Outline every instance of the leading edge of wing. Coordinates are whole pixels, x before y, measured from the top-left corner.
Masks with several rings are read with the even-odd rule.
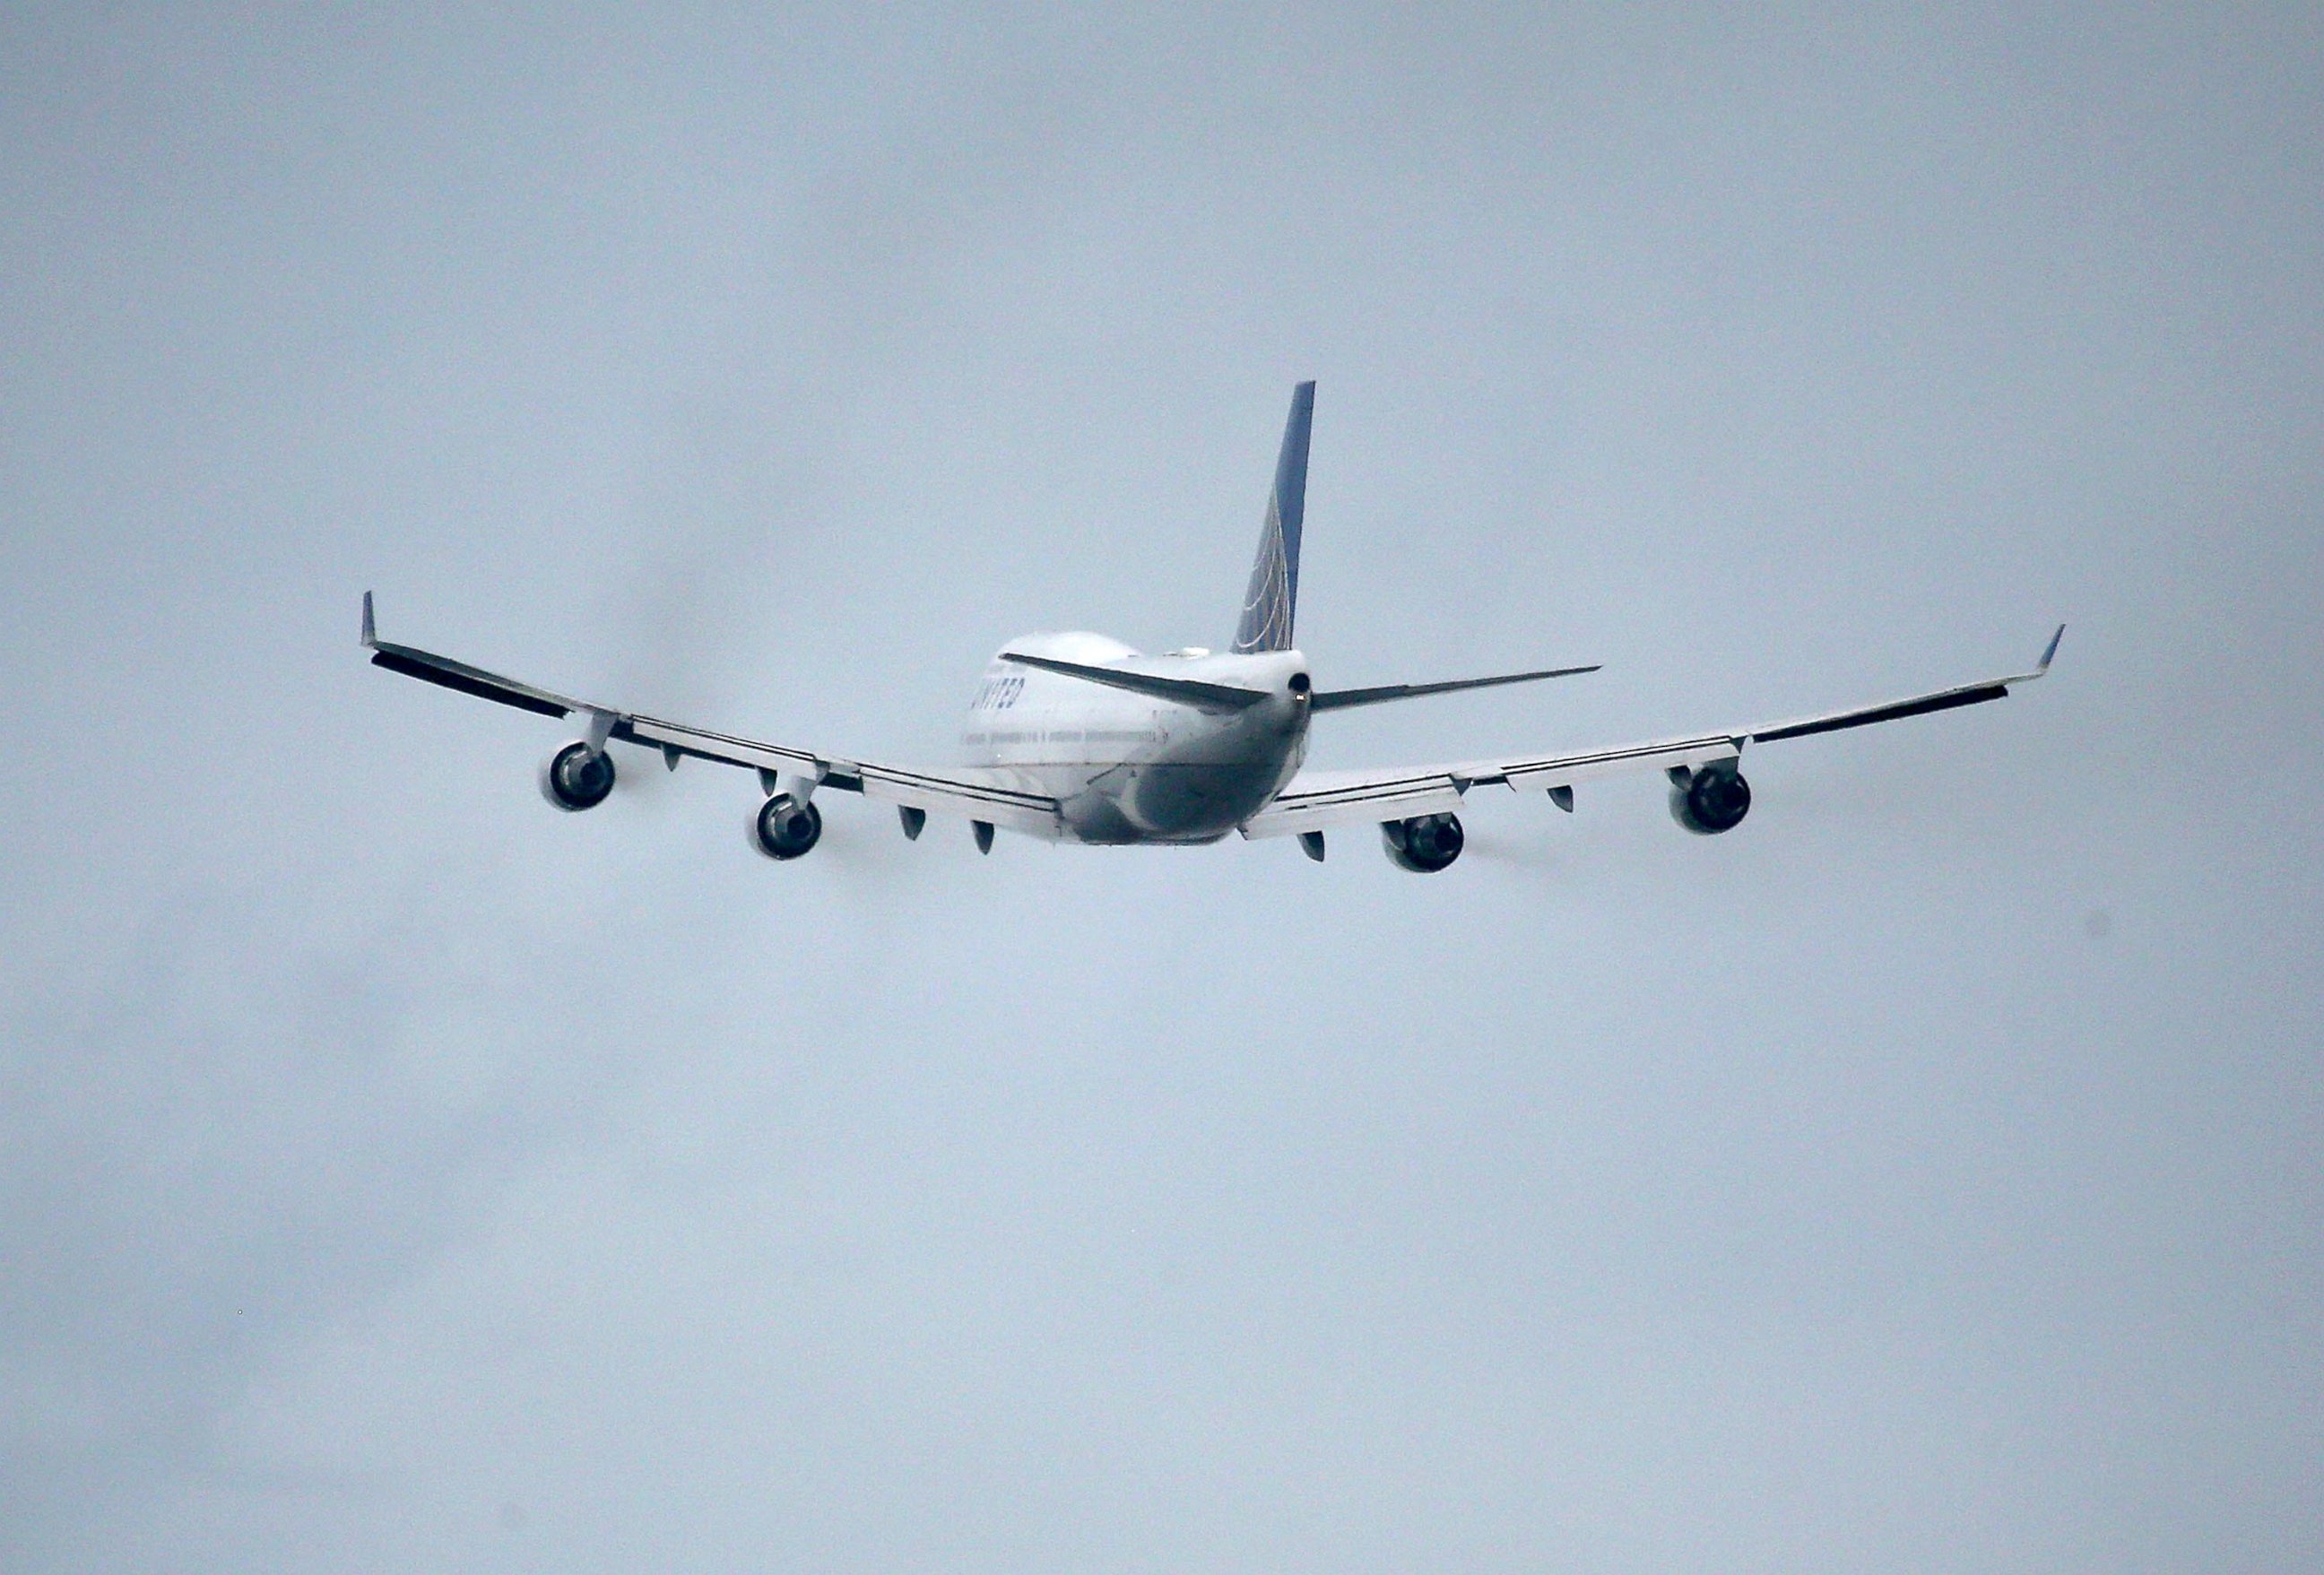
[[[1038,836],[1055,837],[1061,823],[1056,798],[1018,788],[973,770],[934,772],[851,760],[703,729],[566,696],[439,654],[378,640],[372,594],[364,596],[363,641],[374,665],[453,690],[550,717],[586,715],[604,730],[594,735],[658,749],[673,769],[679,757],[691,757],[767,773],[789,773],[881,801],[979,819]]]
[[[2002,698],[2014,687],[2046,675],[2065,631],[2061,623],[2034,668],[2025,672],[1871,705],[1739,729],[1557,754],[1505,757],[1446,765],[1366,771],[1303,772],[1241,830],[1246,837],[1279,835],[1452,809],[1471,786],[1502,783],[1519,791],[1564,788],[1580,780],[1633,771],[1692,769],[1738,757],[1747,742],[1775,741],[1895,720]]]

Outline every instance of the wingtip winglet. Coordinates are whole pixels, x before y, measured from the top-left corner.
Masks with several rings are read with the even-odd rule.
[[[366,649],[377,647],[373,593],[367,589],[363,594],[362,615],[362,644]]]
[[[2050,668],[2062,639],[2066,626],[2062,622],[2052,636],[2037,666],[2036,674],[2046,673]]]

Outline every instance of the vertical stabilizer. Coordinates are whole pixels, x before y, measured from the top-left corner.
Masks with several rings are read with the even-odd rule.
[[[1296,386],[1286,428],[1259,550],[1248,587],[1232,649],[1239,654],[1286,649],[1292,648],[1305,484],[1315,383],[1310,380]]]

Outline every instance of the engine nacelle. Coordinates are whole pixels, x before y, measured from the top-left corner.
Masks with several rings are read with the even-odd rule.
[[[612,793],[617,773],[608,752],[578,740],[558,749],[541,768],[539,783],[543,796],[553,806],[567,812],[580,812],[601,805]]]
[[[1388,858],[1404,870],[1425,873],[1440,871],[1451,865],[1462,852],[1466,838],[1457,816],[1448,812],[1383,823],[1380,831]]]
[[[822,819],[816,806],[786,792],[770,796],[752,818],[750,835],[753,846],[766,857],[784,862],[802,856],[816,845],[822,832]]]
[[[1669,803],[1674,819],[1689,832],[1704,836],[1730,831],[1745,818],[1752,803],[1749,784],[1730,763],[1684,772],[1683,767],[1674,771]]]

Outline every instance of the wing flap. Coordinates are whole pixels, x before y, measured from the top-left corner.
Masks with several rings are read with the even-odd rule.
[[[1300,773],[1266,808],[1241,827],[1244,837],[1256,838],[1299,834],[1353,824],[1382,822],[1458,809],[1466,784],[1443,769],[1399,773],[1325,772]]]
[[[1473,782],[1503,782],[1517,790],[1544,790],[1596,778],[1637,771],[1664,771],[1681,767],[1692,769],[1739,756],[1743,739],[1725,734],[1706,735],[1574,752],[1571,754],[1474,763]]]
[[[873,800],[983,821],[1027,834],[1053,839],[1060,834],[1060,809],[1055,797],[992,781],[972,769],[939,773],[853,761],[639,716],[617,722],[612,736],[712,760],[762,771],[790,772],[818,778],[823,788],[858,793]]]
[[[617,710],[556,694],[435,653],[377,640],[371,594],[364,594],[364,641],[374,664],[392,672],[556,719],[583,714],[597,718],[605,732],[595,736],[655,748],[669,758],[690,757],[767,773],[785,773],[811,778],[823,786],[908,806],[981,820],[1028,834],[1053,838],[1060,834],[1060,807],[1056,798],[1016,787],[971,769],[945,774],[861,762]]]
[[[928,811],[961,815],[1046,840],[1057,840],[1063,834],[1060,806],[1055,797],[976,778],[967,771],[944,777],[879,767],[861,767],[857,789],[867,798]]]
[[[2061,624],[2034,668],[2024,673],[1868,705],[1815,714],[1738,730],[1556,754],[1507,757],[1435,767],[1390,769],[1374,772],[1303,773],[1243,828],[1246,837],[1282,834],[1453,809],[1470,787],[1503,783],[1516,790],[1547,792],[1595,778],[1625,773],[1692,769],[1738,758],[1747,743],[1777,741],[1925,714],[2003,698],[2015,686],[2046,675],[2064,632]]]
[[[648,716],[622,716],[612,732],[614,738],[677,751],[683,755],[753,769],[821,774],[832,762],[812,752],[690,727]]]

